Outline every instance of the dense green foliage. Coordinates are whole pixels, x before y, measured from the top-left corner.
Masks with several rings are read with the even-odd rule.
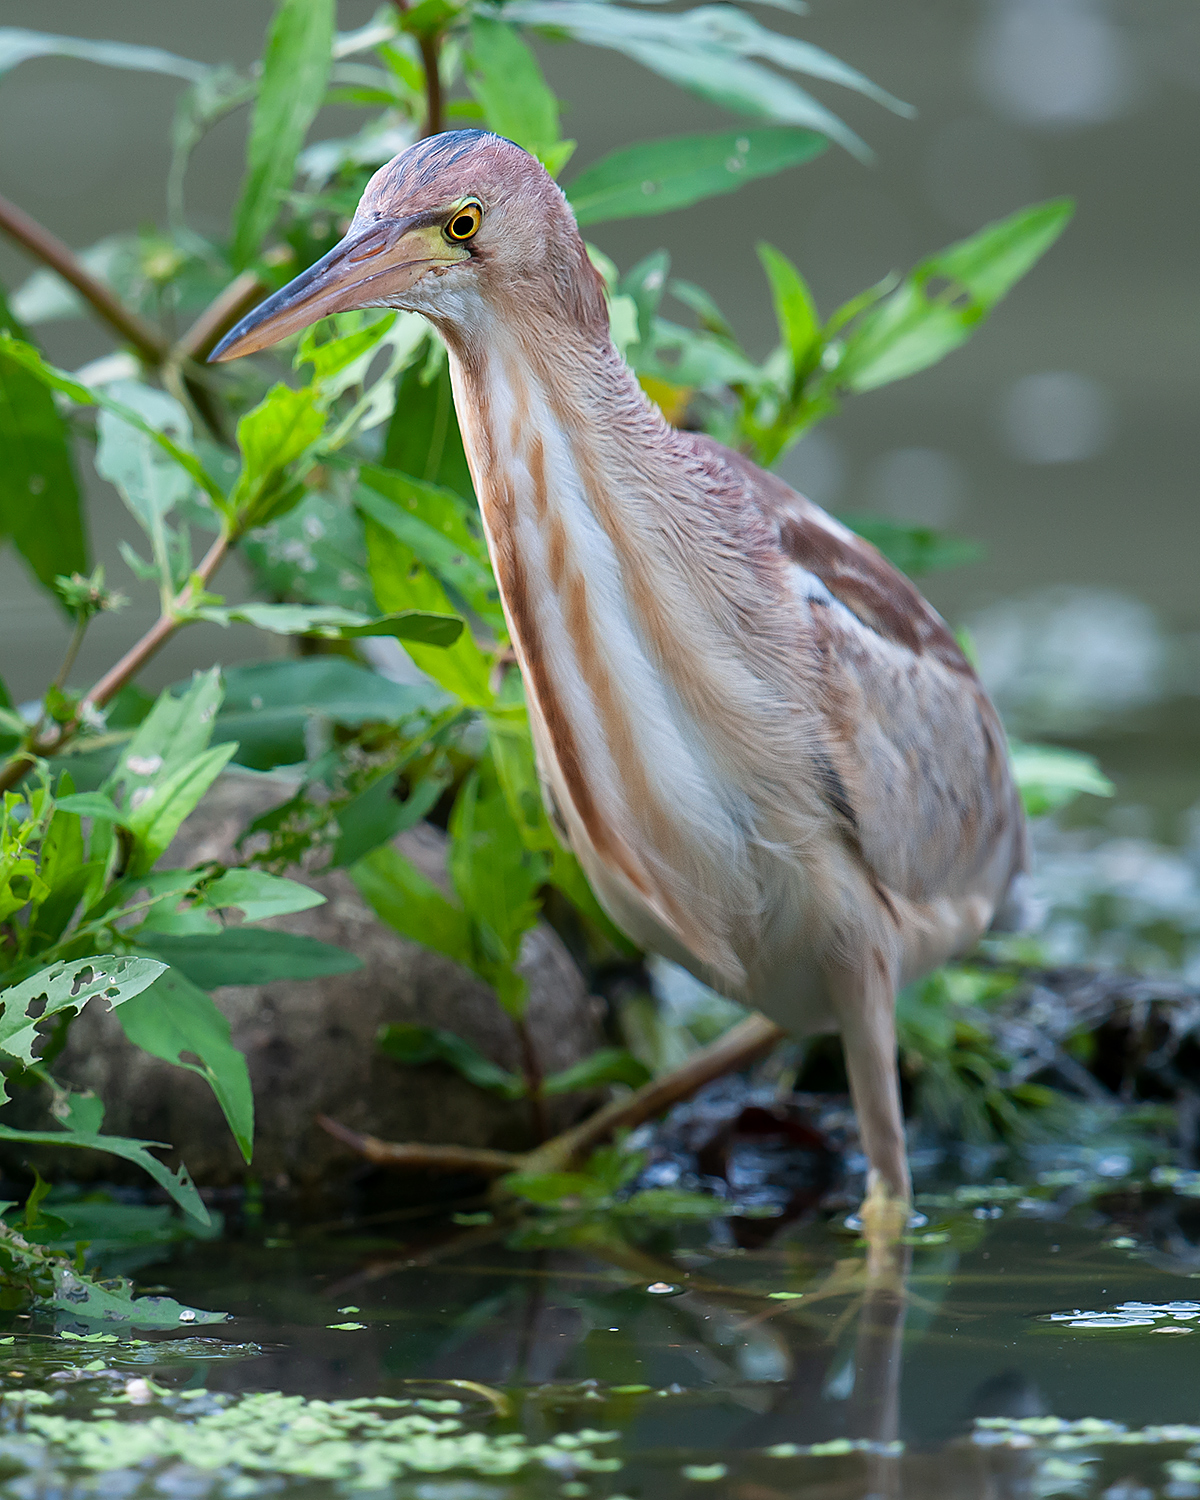
[[[39,270],[0,312],[0,528],[75,625],[66,660],[34,710],[18,711],[0,685],[0,1044],[19,1080],[48,1083],[55,1127],[3,1138],[99,1148],[140,1162],[190,1214],[205,1214],[184,1170],[172,1176],[140,1143],[101,1135],[102,1102],[62,1090],[51,1074],[67,1023],[91,997],[106,996],[134,1044],[208,1079],[248,1160],[254,1115],[245,1065],[207,991],[221,985],[318,976],[355,966],[353,955],[256,925],[322,899],[282,873],[297,862],[347,868],[381,920],[483,976],[519,1027],[527,995],[517,964],[524,937],[551,904],[593,956],[629,951],[594,901],[575,859],[557,843],[541,803],[524,708],[452,406],[444,348],[414,315],[382,311],[341,315],[264,358],[215,373],[202,358],[241,311],[310,263],[337,240],[372,169],[421,133],[473,121],[512,137],[558,174],[572,155],[529,35],[616,48],[665,78],[756,122],[734,130],[631,144],[565,183],[582,224],[673,209],[809,161],[832,140],[862,156],[864,144],[790,75],[803,73],[905,110],[849,66],[727,4],[668,14],[585,0],[427,0],[386,8],[360,32],[337,34],[334,0],[278,0],[260,67],[243,75],[143,48],[0,29],[0,71],[32,56],[55,54],[186,79],[174,130],[168,226],[117,236],[78,254],[75,282],[115,336],[118,353],[74,375],[47,364],[28,329],[85,310],[78,294],[50,268]],[[778,248],[759,247],[780,330],[778,346],[761,362],[744,349],[710,294],[672,277],[663,252],[622,273],[601,255],[616,343],[670,420],[703,428],[768,465],[845,398],[921,371],[959,346],[1065,228],[1071,205],[1057,201],[1021,211],[821,316],[799,271]],[[148,635],[86,692],[71,674],[88,623],[124,602],[90,566],[75,466],[82,454],[122,496],[140,542],[121,544],[135,586],[157,591],[162,616]],[[225,766],[295,769],[296,794],[246,830],[240,867],[161,868],[173,836]],[[438,1060],[508,1098],[644,1079],[646,1066],[616,1047],[553,1079],[504,1073],[447,1032],[391,1027],[381,1045],[408,1066]],[[307,654],[207,672],[151,701],[137,686],[138,671],[177,629],[236,621],[304,641]],[[206,129],[247,104],[251,112],[244,182],[227,241],[207,240],[186,222],[186,158]],[[449,820],[451,896],[431,885],[389,840],[440,808]],[[914,571],[961,559],[963,547],[926,530],[874,523],[873,540]],[[1086,766],[1037,753],[1030,778],[1041,809],[1101,784]],[[356,641],[397,639],[426,679],[406,688],[368,670]],[[349,139],[304,143],[325,100],[361,107],[369,117]],[[222,560],[236,547],[252,569],[259,598],[233,607],[212,590]]]

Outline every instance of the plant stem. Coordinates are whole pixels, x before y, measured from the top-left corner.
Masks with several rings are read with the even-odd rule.
[[[540,1147],[549,1137],[549,1127],[545,1101],[542,1091],[543,1073],[530,1030],[524,1019],[514,1020],[521,1050],[523,1075],[531,1110],[531,1121],[535,1138]]]
[[[148,363],[156,367],[167,358],[168,344],[153,326],[138,313],[126,307],[108,286],[88,272],[68,246],[9,200],[0,196],[0,229],[74,287],[100,317],[122,337]]]
[[[153,625],[84,696],[76,716],[58,728],[52,738],[45,738],[35,732],[29,744],[0,767],[0,794],[13,787],[42,756],[61,751],[77,735],[86,707],[101,708],[134,677],[184,623],[181,618],[198,589],[202,592],[214,575],[237,538],[231,531],[223,530],[213,543],[192,576]]]
[[[427,137],[440,133],[443,127],[442,112],[442,93],[440,75],[440,38],[434,35],[427,35],[419,38],[419,47],[425,74],[427,107],[426,121],[422,136]]]
[[[191,601],[198,585],[202,592],[223,561],[234,539],[229,531],[223,530],[215,540],[190,579],[175,597],[171,609],[163,612],[151,628],[85,695],[81,704],[101,708],[133,678],[183,624],[179,617]]]
[[[191,360],[202,363],[223,335],[268,292],[269,284],[253,271],[244,271],[237,276],[211,301],[176,342],[171,351],[171,362],[182,363]],[[280,244],[265,252],[261,258],[264,263],[275,267],[295,258],[290,246]]]

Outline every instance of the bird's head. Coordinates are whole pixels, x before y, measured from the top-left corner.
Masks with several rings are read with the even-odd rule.
[[[212,351],[210,360],[227,360],[258,351],[334,312],[384,305],[426,315],[453,344],[466,345],[495,331],[497,324],[565,318],[588,329],[607,329],[602,281],[588,259],[574,219],[562,193],[537,160],[512,142],[480,130],[440,134],[414,144],[377,171],[369,182],[344,239],[327,254],[243,318]]]

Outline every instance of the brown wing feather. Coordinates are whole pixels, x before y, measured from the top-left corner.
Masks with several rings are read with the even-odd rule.
[[[944,621],[915,588],[876,548],[847,530],[775,476],[706,437],[695,436],[697,455],[733,469],[776,530],[782,557],[818,580],[843,609],[810,597],[811,647],[823,688],[828,764],[815,767],[830,806],[843,817],[877,880],[903,896],[917,901],[989,891],[998,901],[1025,860],[1023,818],[1010,771],[1003,732],[986,692]]]

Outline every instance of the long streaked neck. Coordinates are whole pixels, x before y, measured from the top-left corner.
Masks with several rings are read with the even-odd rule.
[[[695,930],[717,920],[702,888],[712,884],[714,850],[730,885],[746,856],[736,797],[714,763],[703,725],[712,692],[712,624],[697,607],[686,571],[662,542],[671,525],[668,509],[679,499],[673,438],[608,340],[563,329],[539,339],[496,336],[480,346],[452,348],[451,367],[456,404],[497,576],[519,660],[571,805],[593,846],[688,937],[689,945],[731,970],[729,946],[713,928],[708,938]]]

